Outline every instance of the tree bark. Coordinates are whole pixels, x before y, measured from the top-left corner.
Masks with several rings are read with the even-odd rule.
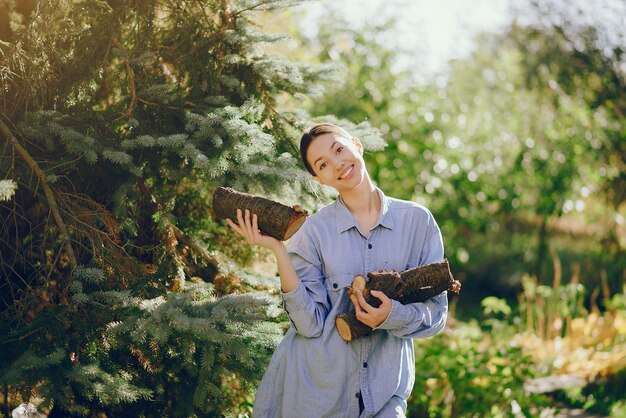
[[[353,281],[352,286],[348,291],[350,298],[354,301],[356,291],[361,290],[367,303],[374,307],[379,307],[381,303],[379,299],[370,294],[373,289],[384,293],[390,298],[404,304],[419,302],[423,302],[437,295],[446,290],[456,293],[460,293],[461,283],[454,279],[450,271],[448,261],[445,259],[442,261],[414,268],[400,273],[394,270],[378,270],[367,274],[368,280],[362,275],[357,275]],[[337,316],[336,325],[340,335],[345,341],[350,341],[361,336],[369,335],[373,332],[372,328],[360,322],[356,317],[356,312],[353,310]]]
[[[289,239],[302,225],[306,219],[307,213],[297,211],[290,207],[268,199],[240,192],[230,188],[218,187],[213,194],[213,209],[215,214],[218,219],[230,218],[233,222],[238,223],[237,218],[237,209],[244,211],[248,209],[251,214],[257,214],[258,220],[258,227],[264,233],[282,241]]]
[[[49,185],[47,176],[30,154],[18,141],[6,124],[0,120],[0,130],[4,135],[15,151],[20,155],[27,165],[33,172],[37,176],[44,191],[49,207],[60,233],[60,237],[67,252],[73,273],[77,266],[77,261],[70,240],[70,235],[61,215],[53,192]]]

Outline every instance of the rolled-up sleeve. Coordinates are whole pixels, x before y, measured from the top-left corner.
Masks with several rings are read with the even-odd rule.
[[[307,234],[306,229],[302,228],[290,241],[287,247],[296,272],[301,282],[296,288],[289,292],[281,292],[283,307],[297,333],[307,337],[319,337],[322,333],[325,320],[330,308],[322,271],[321,261],[311,241],[311,237]]]
[[[446,324],[448,308],[447,297],[447,293],[444,292],[424,302],[415,303],[403,305],[400,302],[393,300],[391,310],[385,321],[375,329],[382,329],[386,330],[393,335],[400,338],[427,338],[435,335],[442,331]]]
[[[396,337],[405,338],[426,338],[436,335],[444,329],[447,320],[448,308],[447,291],[425,301],[403,305],[397,301],[393,300],[391,310],[387,318],[375,329],[384,329]],[[440,230],[433,216],[429,213],[426,237],[421,253],[414,262],[415,265],[426,265],[442,260],[444,253],[443,243]]]

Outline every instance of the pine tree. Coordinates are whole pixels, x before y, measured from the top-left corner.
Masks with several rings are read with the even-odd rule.
[[[54,0],[21,2],[3,1],[6,25],[0,25],[0,75],[2,95],[0,121],[0,239],[2,243],[0,277],[0,383],[10,398],[3,401],[7,409],[36,395],[45,401],[40,407],[52,416],[217,416],[226,414],[258,381],[282,331],[275,298],[269,290],[277,281],[241,267],[251,252],[228,228],[212,219],[210,194],[216,186],[227,186],[294,204],[308,193],[318,193],[298,163],[297,135],[310,121],[305,113],[278,110],[278,98],[286,95],[296,99],[317,93],[318,82],[333,76],[329,67],[315,67],[266,54],[265,46],[281,38],[259,32],[253,21],[256,13],[293,4],[284,0],[158,0]]]

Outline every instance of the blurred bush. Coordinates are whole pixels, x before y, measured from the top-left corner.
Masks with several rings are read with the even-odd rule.
[[[476,320],[466,322],[458,322],[455,327],[434,338],[416,342],[416,384],[409,400],[407,417],[492,417],[529,416],[537,407],[548,403],[546,396],[534,394],[530,395],[525,392],[523,386],[524,382],[535,375],[532,358],[524,353],[521,346],[515,344],[501,333],[488,332]]]
[[[329,15],[320,26],[315,39],[303,39],[305,51],[318,51],[317,60],[337,64],[345,70],[342,83],[333,85],[321,99],[309,100],[308,108],[317,116],[334,115],[358,122],[366,120],[381,130],[388,145],[383,152],[364,155],[373,179],[388,195],[424,203],[433,211],[442,229],[447,255],[458,277],[465,280],[464,291],[513,297],[521,288],[521,277],[528,272],[540,278],[553,276],[552,252],[562,259],[564,277],[579,273],[582,283],[591,291],[600,286],[602,274],[613,292],[620,290],[626,269],[626,159],[624,119],[626,104],[623,93],[626,82],[623,37],[609,34],[624,34],[608,8],[588,4],[564,7],[554,0],[523,2],[511,24],[500,33],[479,34],[476,38],[477,47],[465,58],[451,62],[447,72],[416,81],[416,71],[400,70],[395,64],[401,52],[389,49],[380,39],[393,34],[394,22],[357,29],[346,19]],[[421,57],[414,55],[410,57],[418,64]]]

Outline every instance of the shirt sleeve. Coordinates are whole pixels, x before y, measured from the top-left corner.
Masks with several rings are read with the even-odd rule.
[[[384,329],[393,335],[400,338],[427,338],[435,335],[442,331],[447,321],[448,305],[447,292],[445,291],[440,294],[431,298],[427,301],[403,305],[396,300],[392,300],[392,308],[387,318],[375,329]],[[433,216],[429,212],[428,223],[428,229],[422,250],[415,264],[420,266],[443,260],[444,252],[443,243],[440,230]]]
[[[325,320],[329,311],[330,306],[322,272],[321,261],[312,239],[302,227],[292,238],[287,246],[288,251],[296,272],[300,280],[300,284],[290,292],[281,292],[283,307],[297,333],[307,337],[319,337],[322,333]]]

